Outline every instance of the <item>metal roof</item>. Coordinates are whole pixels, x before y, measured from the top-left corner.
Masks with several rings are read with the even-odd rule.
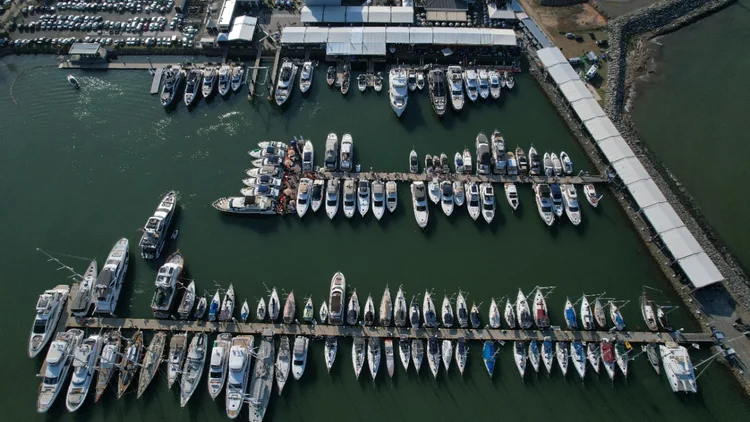
[[[356,44],[366,43],[419,44],[460,45],[516,45],[514,31],[499,29],[460,28],[415,28],[378,26],[368,27],[335,27],[331,28],[315,27],[297,27],[287,26],[282,31],[281,40],[282,44],[304,44],[343,43],[348,42]],[[507,44],[497,44],[499,42]]]
[[[554,47],[554,45],[536,23],[532,19],[527,17],[527,18],[521,20],[521,22],[542,48]]]
[[[326,6],[324,11],[323,20],[325,22],[335,22],[337,23],[346,22],[346,7],[336,6]]]
[[[364,43],[386,43],[386,27],[364,27],[362,30]]]
[[[304,43],[309,44],[319,44],[326,43],[328,39],[329,32],[329,28],[311,27],[307,27],[305,32],[304,39]]]
[[[300,11],[300,18],[301,22],[306,23],[319,23],[323,22],[324,12],[324,6],[304,6]]]
[[[414,7],[391,7],[391,23],[414,23]]]
[[[599,104],[592,98],[585,98],[571,104],[573,108],[579,117],[581,121],[586,122],[584,121],[590,120],[597,117],[606,117],[605,113]]]
[[[69,51],[69,54],[74,55],[93,55],[98,53],[100,47],[100,43],[73,43]]]
[[[289,44],[300,44],[305,42],[305,36],[306,28],[302,27],[296,27],[288,26],[283,29],[281,36],[281,42]],[[326,31],[326,39],[327,37],[327,29]]]
[[[410,31],[408,27],[386,27],[386,42],[389,44],[410,44]]]
[[[539,59],[544,67],[550,67],[556,64],[568,63],[568,60],[566,58],[558,48],[553,46],[537,50],[537,55]]]
[[[499,9],[495,2],[489,3],[487,5],[487,14],[490,19],[515,19],[516,17],[514,11],[508,8],[508,4],[504,0],[500,0],[502,3]]]
[[[391,23],[391,7],[379,6],[370,6],[369,9],[369,23]]]
[[[582,99],[593,99],[593,95],[587,88],[585,83],[580,80],[573,80],[559,85],[559,88],[562,94],[567,100],[571,104]]]
[[[694,287],[699,288],[707,286],[716,283],[722,282],[724,278],[721,273],[707,254],[704,252],[678,260],[678,263],[683,271],[687,275]]]
[[[669,203],[657,203],[643,210],[643,213],[646,217],[656,232],[660,233],[664,231],[683,226],[684,224],[673,208]]]
[[[598,142],[607,138],[614,136],[619,136],[620,134],[614,125],[608,117],[602,117],[589,120],[584,122],[584,125],[594,140]]]
[[[410,44],[433,44],[433,32],[432,28],[421,28],[423,27],[415,28],[410,28]]]
[[[597,143],[599,147],[605,155],[610,163],[616,162],[629,157],[635,157],[634,153],[621,136],[610,137]]]
[[[241,16],[235,18],[234,22],[228,36],[229,41],[241,40],[242,41],[251,41],[254,35],[257,23],[257,18],[249,16]]]
[[[225,0],[221,8],[220,17],[218,22],[219,26],[229,26],[232,20],[233,15],[236,5],[236,0]]]
[[[351,6],[346,8],[345,14],[347,23],[363,23],[368,22],[369,8],[365,6]]]
[[[547,72],[552,78],[558,86],[559,86],[566,82],[574,80],[580,80],[580,77],[574,69],[568,64],[564,63],[565,64],[557,64],[553,66],[547,68]]]
[[[651,178],[629,184],[628,189],[638,204],[641,209],[645,209],[654,205],[667,202],[666,198],[653,180]]]

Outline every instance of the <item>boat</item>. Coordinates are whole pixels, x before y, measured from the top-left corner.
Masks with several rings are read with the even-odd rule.
[[[588,202],[592,207],[597,208],[600,198],[596,194],[595,186],[592,184],[585,184],[584,187],[584,194]]]
[[[495,210],[494,189],[490,182],[483,182],[480,186],[480,194],[482,205],[481,207],[482,211],[482,215],[485,221],[489,224],[494,218],[495,214]]]
[[[527,349],[524,341],[514,341],[514,360],[516,364],[517,368],[522,379],[524,378],[526,366],[527,356]]]
[[[350,134],[345,133],[342,138],[340,156],[340,170],[343,172],[348,172],[352,171],[353,165],[353,156],[354,152],[353,139]]]
[[[496,100],[500,98],[501,94],[501,84],[500,79],[499,72],[495,70],[491,70],[487,73],[489,73],[489,88],[491,97]]]
[[[249,405],[249,422],[262,422],[270,399],[274,378],[274,346],[272,337],[263,337],[261,344],[257,351],[255,365],[252,378],[247,391],[246,398]]]
[[[645,290],[641,296],[641,310],[642,316],[649,330],[655,332],[659,330],[658,323],[654,312],[653,305],[648,299]]]
[[[601,357],[600,345],[596,342],[590,342],[586,344],[586,353],[587,359],[590,365],[598,375],[600,369],[600,365]]]
[[[293,291],[288,294],[285,302],[283,311],[282,320],[285,324],[290,324],[295,322],[296,305]]]
[[[359,179],[357,186],[357,195],[358,199],[357,204],[357,208],[359,213],[363,218],[369,210],[370,206],[370,184],[369,180],[365,179]]]
[[[268,303],[268,311],[270,320],[273,322],[277,321],[280,315],[281,308],[280,306],[280,302],[276,288],[274,287],[271,292]]]
[[[394,322],[397,327],[404,327],[406,324],[407,307],[405,299],[404,293],[400,285],[396,297],[394,309]]]
[[[616,341],[614,345],[615,358],[617,365],[620,369],[624,376],[627,377],[629,357],[628,355],[629,351],[629,347],[626,346],[626,344],[620,341]]]
[[[663,345],[659,346],[660,354],[663,364],[664,370],[671,388],[673,392],[688,392],[697,393],[697,380],[692,363],[686,348],[673,342],[668,342]]]
[[[451,216],[454,208],[454,197],[453,186],[450,181],[445,180],[440,183],[441,208],[447,217]]]
[[[304,373],[307,361],[307,357],[309,342],[309,338],[299,335],[295,337],[292,359],[292,374],[295,380],[300,380]]]
[[[604,306],[601,303],[600,299],[598,297],[595,301],[594,310],[594,318],[596,322],[599,327],[605,329],[607,328],[606,315],[604,310]]]
[[[519,199],[517,189],[514,183],[508,182],[504,184],[505,195],[508,202],[511,207],[514,211],[518,208],[519,204]]]
[[[417,87],[417,79],[416,72],[413,68],[408,71],[407,81],[407,85],[409,90],[411,91],[415,91]]]
[[[394,355],[394,349],[393,340],[388,338],[384,340],[385,346],[385,353],[387,370],[390,378],[393,378],[395,368]]]
[[[506,168],[507,170],[507,174],[511,176],[517,176],[519,172],[518,164],[516,159],[514,153],[510,151],[509,150],[506,154],[507,160]]]
[[[314,165],[314,148],[312,142],[308,139],[303,146],[302,159],[302,171],[307,173],[308,172],[312,172],[315,170]]]
[[[46,290],[43,294],[39,295],[36,305],[36,312],[30,335],[28,349],[28,356],[32,358],[36,357],[44,348],[57,328],[58,322],[61,314],[65,308],[65,304],[69,295],[70,287],[66,285],[58,285],[54,289]]]
[[[332,220],[337,213],[339,206],[339,179],[330,179],[327,181],[326,192],[326,203],[325,207],[327,216]]]
[[[377,92],[382,92],[383,80],[382,72],[379,72],[373,76],[373,87],[376,93]]]
[[[584,294],[581,299],[581,304],[580,313],[582,324],[584,330],[593,330],[596,328],[594,319],[589,302],[586,296]]]
[[[476,71],[473,69],[464,69],[463,74],[464,84],[467,96],[472,102],[476,101],[479,95],[478,84],[478,79]]]
[[[129,338],[119,368],[119,376],[117,394],[118,400],[127,391],[134,378],[141,360],[143,348],[143,334],[141,331],[137,331],[130,340]]]
[[[566,152],[562,151],[559,158],[561,162],[562,168],[562,172],[566,175],[572,175],[574,171],[573,166],[573,164],[569,156]]]
[[[542,174],[542,163],[536,150],[532,145],[529,150],[529,175],[538,175]]]
[[[119,297],[127,270],[129,261],[129,242],[127,238],[122,238],[115,243],[108,256],[102,269],[99,273],[94,288],[94,292],[95,304],[94,313],[97,314],[113,315],[116,308]]]
[[[555,345],[556,356],[558,364],[562,372],[563,376],[567,375],[568,366],[569,362],[569,353],[568,342],[556,342]]]
[[[489,324],[491,328],[496,329],[500,327],[501,323],[501,318],[498,306],[494,298],[493,298],[490,305],[489,312]]]
[[[375,380],[378,372],[381,359],[381,343],[380,338],[374,337],[368,338],[367,356],[368,364],[373,381]]]
[[[198,69],[191,69],[188,73],[186,79],[186,85],[183,99],[186,106],[190,107],[195,101],[198,97],[201,89],[201,85],[203,80],[203,72]]]
[[[428,77],[430,97],[433,109],[438,116],[441,117],[446,113],[447,92],[445,76],[442,70],[438,69],[434,69],[429,72]]]
[[[296,207],[295,205],[296,212],[299,218],[303,217],[309,208],[310,204],[310,195],[312,188],[312,180],[305,177],[300,180],[297,191],[296,202]]]
[[[667,331],[672,331],[672,327],[668,319],[667,314],[662,306],[657,306],[657,312],[656,310],[657,320],[659,324],[662,328],[663,329]]]
[[[472,219],[476,221],[481,213],[480,204],[480,197],[479,188],[476,182],[466,182],[465,188],[466,196],[466,202],[468,211]]]
[[[275,199],[280,197],[281,193],[281,189],[265,185],[257,186],[241,188],[241,195],[248,197],[266,197],[271,199]]]
[[[499,130],[494,130],[491,137],[492,145],[492,158],[494,162],[494,167],[493,174],[507,174],[507,157],[505,145],[504,138]]]
[[[479,69],[479,81],[478,88],[479,94],[482,99],[486,99],[490,96],[489,76],[486,69],[482,68],[483,69]]]
[[[246,174],[250,177],[256,178],[261,176],[266,175],[276,178],[283,177],[283,170],[276,166],[265,166],[258,168],[253,168],[246,170]]]
[[[447,76],[450,87],[450,96],[452,108],[456,111],[461,111],[464,105],[464,95],[462,74],[462,70],[460,66],[448,66],[447,71]]]
[[[281,336],[279,348],[275,364],[275,376],[278,394],[281,395],[289,375],[291,360],[291,353],[290,344],[288,336]]]
[[[80,84],[76,78],[73,75],[69,74],[67,76],[67,80],[75,90],[80,89]]]
[[[348,325],[358,325],[358,319],[360,310],[360,306],[357,294],[355,289],[350,297],[347,308],[346,320]]]
[[[469,312],[465,298],[462,292],[459,290],[456,301],[457,318],[460,328],[467,328],[469,323]]]
[[[419,227],[423,229],[427,226],[429,215],[427,196],[425,186],[423,181],[414,181],[411,185],[411,189],[413,209],[415,219]]]
[[[453,345],[451,340],[445,339],[442,342],[442,350],[441,357],[442,355],[443,366],[445,367],[446,373],[448,373],[453,355]]]
[[[97,368],[95,395],[95,402],[99,401],[107,387],[116,369],[119,362],[121,343],[121,336],[119,331],[109,331],[103,335],[103,346]]]
[[[178,251],[170,255],[167,259],[164,265],[159,268],[155,282],[155,292],[152,300],[151,307],[155,317],[160,318],[168,318],[174,306],[177,289],[177,284],[184,267],[184,259],[181,253]]]
[[[336,357],[337,351],[337,337],[333,336],[329,336],[326,338],[326,342],[324,350],[326,359],[326,367],[329,374],[330,374],[331,369]]]
[[[472,161],[471,154],[468,148],[464,148],[462,155],[463,169],[465,174],[472,174],[473,172],[473,166]]]
[[[385,211],[385,186],[383,182],[378,180],[372,182],[371,190],[372,192],[372,208],[373,214],[377,220],[381,219]]]
[[[193,319],[198,321],[202,320],[205,314],[207,307],[207,301],[206,297],[201,297],[198,302],[198,303],[195,308],[194,314],[193,315]]]
[[[625,327],[624,321],[618,307],[613,303],[615,302],[610,301],[610,318],[612,319],[613,323],[618,331],[622,331]]]
[[[419,166],[418,155],[415,150],[411,150],[409,157],[409,169],[410,173],[415,174],[417,174],[419,170]]]
[[[411,357],[414,363],[415,368],[417,373],[419,373],[423,361],[424,351],[424,342],[420,339],[413,339],[411,342]]]
[[[329,66],[327,70],[327,75],[326,77],[329,87],[334,85],[336,81],[336,67],[334,66]]]
[[[473,303],[470,314],[469,315],[470,322],[473,329],[478,329],[481,325],[479,309],[479,305],[475,303]]]
[[[260,298],[258,302],[258,304],[256,308],[256,319],[261,322],[265,320],[266,312],[266,304],[264,299]]]
[[[311,298],[312,297],[308,297],[306,301],[305,305],[303,309],[303,321],[307,322],[308,323],[312,323],[314,320],[314,309],[313,302]]]
[[[549,336],[545,336],[543,340],[542,346],[541,357],[548,374],[550,376],[552,369],[555,355],[553,352],[553,347],[552,338]]]
[[[483,360],[484,364],[490,378],[493,376],[496,358],[495,346],[495,342],[490,340],[485,340],[483,344],[483,348],[482,352]]]
[[[213,343],[209,364],[208,377],[207,382],[209,394],[214,401],[224,387],[226,379],[229,357],[230,359],[230,350],[232,343],[232,334],[226,333],[221,333]]]
[[[600,350],[601,348],[601,354],[602,362],[607,373],[611,380],[613,380],[615,375],[615,362],[614,349],[612,343],[606,338],[602,340]]]
[[[517,147],[515,151],[515,155],[517,163],[519,174],[525,175],[529,173],[529,162],[525,154],[523,149],[521,147]]]
[[[279,71],[279,76],[274,93],[275,101],[278,106],[282,106],[287,101],[290,96],[296,75],[297,70],[297,66],[290,61],[284,61]]]
[[[431,336],[428,340],[428,348],[427,352],[428,362],[429,366],[434,378],[436,379],[439,370],[441,358],[441,353],[437,338],[435,336]]]
[[[642,346],[642,350],[646,353],[648,360],[652,367],[658,375],[661,375],[661,370],[659,356],[659,346],[655,343],[649,343]]]
[[[342,76],[342,79],[340,87],[340,91],[342,95],[346,95],[347,94],[350,87],[351,81],[351,74],[348,63],[344,65]]]
[[[48,411],[61,391],[62,391],[67,380],[67,376],[73,361],[74,354],[83,339],[84,334],[82,330],[78,329],[70,329],[69,331],[57,333],[48,350],[40,372],[42,380],[39,389],[37,403],[37,413],[44,413]]]
[[[185,320],[189,317],[192,311],[195,301],[195,282],[191,280],[191,282],[185,290],[185,291],[177,309],[177,314],[180,319]]]
[[[325,181],[321,179],[316,179],[313,183],[311,194],[311,208],[313,213],[317,212],[323,202]]]
[[[579,225],[581,221],[581,213],[577,199],[577,192],[575,186],[572,184],[565,184],[561,186],[562,190],[564,209],[565,207],[565,212],[569,220],[574,225]]]
[[[391,325],[392,315],[392,305],[390,292],[387,285],[384,292],[382,297],[379,309],[379,315],[378,324],[384,327],[388,327]]]
[[[144,259],[150,260],[154,260],[159,258],[168,236],[170,225],[176,209],[177,203],[177,195],[175,191],[170,191],[162,198],[153,215],[147,221],[143,228],[143,232],[139,244],[141,248],[141,254]]]
[[[566,303],[564,309],[564,317],[569,331],[574,331],[578,329],[576,312],[569,298],[566,298]]]
[[[452,327],[454,323],[454,318],[453,309],[449,297],[445,294],[442,304],[441,309],[442,323],[443,327],[448,328]]]
[[[542,330],[546,329],[550,327],[550,321],[546,301],[541,289],[537,288],[534,299],[534,305],[533,307],[535,323],[538,329]]]
[[[517,329],[517,321],[514,309],[509,299],[507,299],[504,314],[504,318],[510,329]]]
[[[545,184],[535,184],[534,187],[535,195],[535,199],[537,206],[538,213],[543,222],[549,227],[553,224],[555,219],[552,206],[551,193],[549,185]]]
[[[164,80],[160,95],[160,101],[163,107],[167,107],[173,104],[180,86],[183,77],[183,73],[181,69],[172,67],[164,68],[162,79]]]
[[[512,74],[506,71],[504,74],[505,84],[505,86],[510,90],[514,89],[513,88],[515,83],[514,78]]]
[[[93,293],[93,289],[98,273],[98,266],[96,260],[92,260],[82,278],[75,293],[71,299],[70,307],[70,311],[73,316],[79,317],[88,315],[91,309]]]
[[[324,164],[326,169],[330,171],[335,171],[337,168],[339,152],[338,136],[332,132],[327,135],[326,142],[324,160]]]
[[[367,75],[365,74],[359,74],[357,80],[358,84],[358,88],[360,92],[365,92],[368,86],[367,79]]]
[[[431,155],[427,154],[425,157],[424,173],[429,175],[433,173],[433,159]]]
[[[260,167],[271,166],[280,167],[283,163],[283,157],[278,155],[274,155],[254,160],[250,163],[254,166],[260,168]]]
[[[365,340],[361,337],[354,337],[353,341],[352,352],[352,359],[355,375],[358,380],[364,363],[366,354],[365,353]]]
[[[240,318],[242,322],[246,322],[247,321],[250,314],[250,311],[248,303],[246,299],[245,299],[242,304],[241,309]]]
[[[562,194],[562,190],[558,184],[553,183],[550,186],[551,197],[553,213],[554,213],[556,217],[560,218],[564,211],[564,207]]]
[[[221,308],[221,301],[220,292],[217,290],[213,297],[208,310],[208,321],[212,322],[216,320],[218,316],[219,312]]]
[[[148,346],[144,350],[143,362],[139,365],[141,370],[138,383],[137,398],[140,398],[152,381],[155,375],[159,371],[163,358],[164,351],[166,343],[167,334],[163,332],[156,332],[152,338]]]
[[[552,152],[551,157],[554,175],[558,176],[562,176],[563,174],[563,169],[562,164],[559,158],[556,153]]]
[[[458,207],[462,206],[466,199],[466,193],[464,187],[464,183],[460,181],[456,180],[452,183],[453,195],[454,204]]]
[[[96,335],[92,335],[82,341],[78,346],[73,349],[71,358],[72,362],[73,372],[71,381],[67,391],[66,400],[66,408],[71,412],[78,410],[83,403],[88,393],[92,381],[103,345],[103,337]],[[161,336],[166,335],[160,332]]]
[[[433,328],[437,327],[437,316],[435,307],[430,292],[426,290],[425,295],[423,301],[423,308],[424,328]]]
[[[524,330],[529,330],[534,322],[534,319],[531,314],[528,304],[527,299],[521,289],[519,287],[516,303],[516,314],[520,328]]]
[[[228,367],[228,371],[226,383],[225,402],[226,414],[231,419],[237,418],[245,401],[245,396],[250,370],[253,353],[253,348],[254,340],[253,336],[238,336],[232,339],[231,345],[229,350]]]
[[[184,407],[194,392],[201,378],[207,355],[207,335],[204,333],[197,333],[192,339],[189,347],[180,378],[180,406]]]
[[[327,303],[323,300],[319,309],[319,314],[320,322],[325,325],[328,321],[328,315],[329,313]]]
[[[218,77],[218,91],[221,96],[226,96],[229,92],[231,88],[231,68],[227,65],[222,65],[219,70]]]
[[[342,325],[344,320],[345,287],[346,288],[344,275],[340,272],[336,272],[332,278],[330,286],[328,313],[328,322],[332,325]]]
[[[549,152],[545,152],[545,153],[543,157],[543,163],[544,175],[548,177],[552,177],[554,174],[554,169],[552,160],[550,155]]]
[[[464,166],[463,163],[463,157],[461,153],[460,152],[456,152],[454,156],[454,161],[455,173],[458,174],[464,174],[465,172]]]
[[[266,186],[269,188],[279,189],[283,187],[283,179],[273,177],[269,175],[263,175],[253,178],[247,178],[243,179],[243,184],[249,187]]]
[[[177,333],[179,334],[174,334],[170,340],[170,345],[168,353],[167,366],[167,376],[168,386],[170,389],[179,376],[185,356],[187,348],[187,333]]]
[[[437,205],[440,201],[440,184],[438,179],[434,177],[428,184],[428,194],[430,199],[433,203]]]
[[[376,319],[375,310],[374,304],[371,295],[368,296],[364,310],[363,321],[365,326],[370,326],[374,324]]]
[[[476,151],[477,175],[489,175],[491,172],[491,157],[490,152],[489,143],[486,136],[482,131],[477,135],[476,142]]]
[[[398,204],[398,184],[392,180],[385,183],[385,199],[386,207],[390,214],[394,212]]]
[[[203,80],[201,90],[203,97],[207,99],[212,95],[217,82],[217,72],[215,68],[210,66],[203,69]]]
[[[309,90],[312,82],[314,71],[313,67],[312,62],[308,61],[303,63],[300,75],[299,85],[301,93],[306,94]]]
[[[244,70],[243,66],[232,66],[231,88],[234,93],[239,91],[243,82]]]
[[[575,340],[570,345],[570,356],[573,366],[581,379],[582,381],[585,377],[586,365],[586,358],[584,348],[584,344],[579,340]]]
[[[416,73],[416,77],[417,81],[416,82],[416,86],[420,91],[424,89],[425,84],[425,80],[424,73],[420,71]]]
[[[389,99],[391,107],[395,114],[399,117],[402,115],[406,108],[408,101],[407,74],[405,69],[401,67],[390,69],[389,76]]]
[[[352,179],[348,179],[344,181],[343,196],[343,208],[344,214],[346,218],[351,218],[354,216],[356,209],[356,198],[355,183]]]

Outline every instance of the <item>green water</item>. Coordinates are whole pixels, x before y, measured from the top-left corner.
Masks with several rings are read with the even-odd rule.
[[[750,0],[741,1],[678,32],[658,38],[662,45],[655,79],[639,90],[633,113],[636,124],[646,143],[695,198],[705,216],[745,269],[750,268],[750,228],[745,222],[746,211],[750,204],[750,198],[742,193],[744,180],[748,166],[747,159],[750,148],[746,141],[750,128],[746,107],[747,76],[750,71],[750,58],[746,53],[746,41],[750,35]]]
[[[202,103],[190,113],[181,105],[168,114],[148,92],[151,77],[145,72],[77,73],[84,88],[74,93],[59,70],[43,67],[23,75],[13,87],[18,107],[8,100],[0,103],[0,176],[3,201],[0,230],[2,287],[14,295],[2,306],[0,363],[0,387],[0,406],[15,420],[225,420],[223,397],[211,404],[203,382],[185,410],[160,375],[141,401],[131,394],[118,401],[109,393],[100,404],[87,403],[76,417],[66,414],[61,396],[49,416],[37,416],[34,409],[41,359],[27,359],[25,349],[36,296],[43,290],[66,280],[35,248],[74,256],[104,258],[117,237],[129,237],[133,256],[117,312],[120,316],[150,316],[149,306],[157,264],[144,262],[135,249],[141,227],[165,190],[180,191],[179,239],[167,247],[181,250],[201,292],[234,283],[238,299],[254,302],[266,292],[264,283],[303,297],[312,294],[317,306],[327,295],[331,275],[341,270],[363,300],[371,292],[378,301],[386,284],[393,293],[402,283],[409,296],[433,289],[439,303],[444,292],[469,291],[469,301],[481,302],[484,317],[491,297],[499,298],[540,285],[558,287],[548,300],[554,324],[562,324],[565,298],[606,291],[608,296],[636,301],[643,284],[664,290],[665,300],[677,300],[616,203],[606,197],[597,212],[583,204],[584,223],[577,228],[565,223],[549,232],[538,218],[529,186],[520,188],[521,208],[514,216],[503,199],[493,225],[472,221],[464,209],[447,218],[433,209],[428,231],[420,232],[413,219],[406,186],[401,187],[399,209],[378,223],[372,216],[347,220],[340,213],[332,223],[322,211],[301,221],[295,217],[253,219],[221,215],[209,206],[216,197],[238,194],[249,159],[245,152],[257,141],[303,135],[314,141],[319,165],[327,132],[353,133],[358,163],[381,171],[405,171],[409,151],[450,154],[473,144],[477,132],[501,128],[509,145],[568,152],[579,169],[587,169],[586,158],[530,75],[519,75],[515,90],[500,103],[470,105],[459,117],[451,113],[442,123],[433,115],[426,92],[411,96],[405,116],[398,122],[388,105],[386,94],[351,92],[347,98],[328,90],[319,72],[310,96],[304,99],[296,91],[283,115],[265,103],[249,105],[244,94]],[[435,382],[427,371],[405,374],[399,365],[392,381],[383,367],[374,386],[366,371],[358,382],[353,375],[349,340],[342,340],[332,375],[325,373],[322,343],[313,343],[302,382],[289,381],[282,396],[271,399],[267,420],[329,420],[331,416],[359,420],[490,420],[501,416],[525,421],[562,413],[587,420],[615,419],[728,420],[750,410],[750,404],[724,369],[713,364],[699,379],[700,394],[687,397],[672,394],[665,379],[659,379],[643,358],[634,362],[627,381],[589,374],[583,384],[572,373],[564,380],[556,369],[552,377],[528,375],[521,384],[508,344],[500,353],[494,379],[488,379],[481,361],[481,345],[470,342],[470,356],[463,380],[454,367]],[[51,61],[45,58],[10,58],[0,62],[0,91],[5,93],[18,71]],[[622,309],[626,323],[632,331],[646,328],[635,302]],[[690,331],[698,328],[680,309],[671,315],[675,325]],[[83,272],[86,261],[59,255],[65,262]],[[696,364],[709,351],[693,353]]]

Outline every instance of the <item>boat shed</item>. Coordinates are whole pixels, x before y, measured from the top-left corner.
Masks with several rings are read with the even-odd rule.
[[[249,42],[253,39],[257,23],[257,18],[249,16],[241,16],[234,19],[234,22],[231,30],[228,35],[228,41],[233,42]]]
[[[386,24],[390,23],[399,24],[410,24],[414,22],[414,7],[363,6],[349,6],[347,7],[338,5],[334,6],[313,6],[305,5],[300,11],[300,21],[304,24],[341,24],[345,23],[368,24]]]
[[[375,51],[381,51],[384,56],[386,44],[443,45],[516,46],[517,40],[513,30],[505,29],[460,28],[388,27],[383,26],[361,27],[288,27],[282,29],[281,44],[349,44],[353,46],[338,45],[331,47],[328,51],[341,51],[335,55],[348,54],[360,54],[355,51],[367,51],[362,55],[376,55]],[[355,47],[358,43],[363,46]]]
[[[383,24],[391,22],[391,7],[379,6],[369,6],[369,18],[368,22],[373,23],[379,23]]]
[[[386,27],[386,44],[410,44],[410,28],[406,27]]]
[[[107,59],[108,51],[98,43],[73,43],[68,53],[72,62],[105,62]]]
[[[390,10],[390,22],[394,24],[410,24],[414,23],[414,7],[391,7]]]

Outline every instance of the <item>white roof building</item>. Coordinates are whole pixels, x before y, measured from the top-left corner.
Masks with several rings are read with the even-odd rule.
[[[257,17],[245,16],[240,16],[235,19],[228,37],[228,41],[252,41],[256,29],[257,21]]]

